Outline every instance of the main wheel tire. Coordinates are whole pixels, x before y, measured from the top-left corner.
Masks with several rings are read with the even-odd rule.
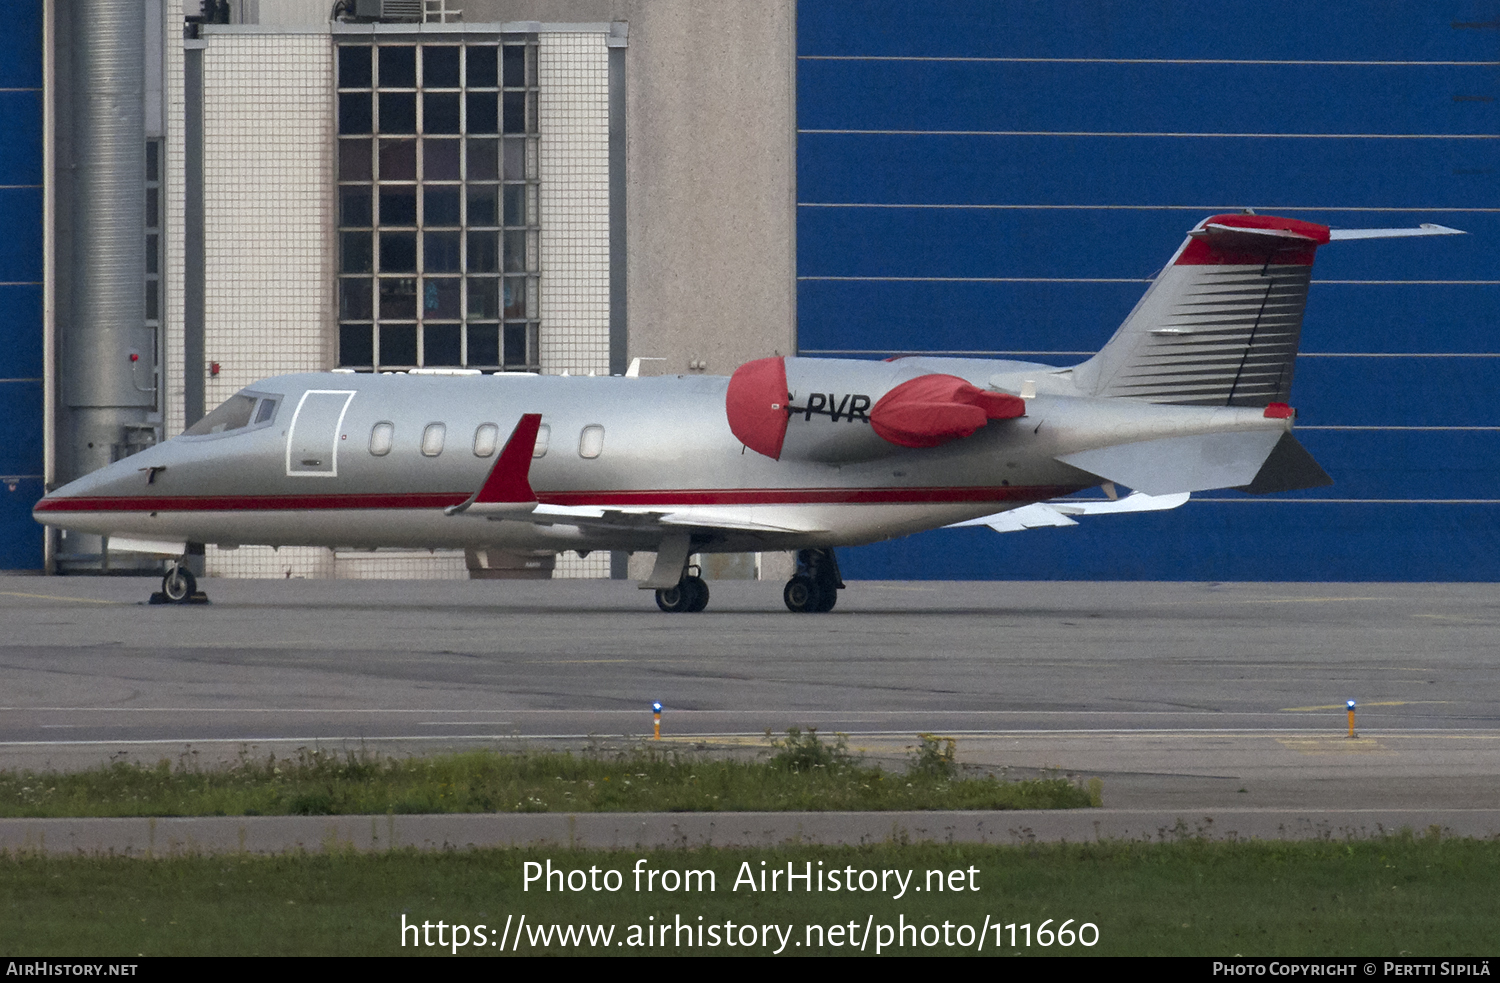
[[[165,575],[162,582],[162,593],[170,602],[179,603],[189,600],[197,591],[195,576],[188,570],[178,566]]]
[[[832,582],[819,585],[819,604],[814,610],[819,613],[825,613],[830,611],[835,607],[837,600],[837,588]]]
[[[685,578],[678,587],[691,590],[691,600],[687,608],[688,612],[701,612],[707,607],[710,596],[708,585],[699,577],[693,576]]]
[[[783,595],[785,604],[790,611],[800,613],[817,612],[823,599],[817,583],[811,578],[804,575],[798,575],[791,578],[786,584]]]
[[[655,595],[657,605],[662,611],[670,613],[679,613],[692,610],[691,603],[696,596],[691,587],[686,586],[682,581],[675,586],[670,588],[656,590]]]

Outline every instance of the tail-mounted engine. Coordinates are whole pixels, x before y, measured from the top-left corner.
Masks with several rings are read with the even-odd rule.
[[[726,411],[731,430],[745,446],[773,459],[789,458],[839,463],[877,459],[905,448],[930,448],[972,435],[991,421],[1025,416],[1025,402],[1019,396],[982,389],[956,376],[937,373],[915,374],[901,363],[773,357],[745,363],[732,375],[726,396]]]

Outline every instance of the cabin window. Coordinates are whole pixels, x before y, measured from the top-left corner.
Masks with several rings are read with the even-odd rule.
[[[446,426],[442,423],[431,423],[424,429],[421,444],[421,453],[428,457],[437,457],[442,453],[446,434]]]
[[[378,457],[387,455],[391,450],[393,442],[394,427],[391,422],[378,422],[372,429],[369,446],[370,454]]]
[[[533,459],[537,459],[545,457],[550,443],[550,425],[542,424],[539,427],[533,451]]]
[[[604,441],[604,428],[600,425],[591,425],[584,427],[580,435],[579,452],[580,458],[591,459],[599,457],[602,452]]]
[[[495,424],[488,423],[480,425],[475,433],[473,448],[473,452],[476,457],[486,458],[494,454],[498,445],[498,428]]]

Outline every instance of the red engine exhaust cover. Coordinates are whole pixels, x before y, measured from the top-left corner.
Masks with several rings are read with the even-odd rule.
[[[892,389],[876,403],[870,414],[870,421],[875,433],[888,442],[906,447],[919,448],[934,447],[972,434],[984,426],[988,420],[1017,418],[1025,415],[1025,401],[1018,396],[981,390],[961,378],[943,374],[929,374],[908,381]]]

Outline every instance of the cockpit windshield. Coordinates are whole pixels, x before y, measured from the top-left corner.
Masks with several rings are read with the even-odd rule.
[[[271,422],[274,418],[280,398],[248,392],[241,392],[231,397],[184,432],[183,436],[200,436],[224,434]]]

